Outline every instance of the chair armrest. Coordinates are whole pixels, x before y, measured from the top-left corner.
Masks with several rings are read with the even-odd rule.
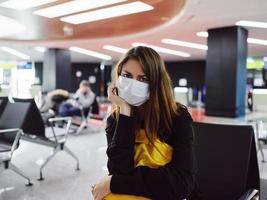
[[[0,132],[1,133],[13,132],[17,131],[21,131],[21,129],[17,128],[12,128],[10,129],[1,129]]]
[[[63,121],[67,121],[71,120],[71,117],[57,117],[55,118],[51,118],[47,120],[50,122],[54,122]]]
[[[13,142],[10,153],[10,156],[11,158],[14,151],[17,147],[20,137],[22,134],[23,133],[21,129],[17,128],[12,128],[10,129],[2,129],[0,130],[0,134],[2,133],[17,132],[16,136]]]
[[[67,122],[67,125],[65,129],[65,133],[63,134],[64,136],[64,140],[68,139],[67,138],[67,133],[68,135],[69,131],[71,124],[71,119],[73,118],[69,117],[58,117],[54,118],[50,118],[49,121],[50,122],[52,126],[51,127],[54,139],[54,141],[58,143],[59,142],[58,139],[58,135],[57,135],[55,130],[54,127],[54,122],[58,122],[63,121]],[[62,134],[61,135],[62,137]]]
[[[259,191],[255,189],[249,189],[248,191],[241,196],[238,200],[253,200],[256,195],[259,195]],[[254,199],[258,199],[260,198],[256,198]]]

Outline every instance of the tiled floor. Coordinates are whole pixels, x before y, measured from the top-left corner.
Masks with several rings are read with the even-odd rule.
[[[34,187],[25,187],[26,180],[25,180],[10,170],[5,170],[0,173],[0,200],[91,200],[90,186],[107,174],[106,165],[106,160],[107,160],[105,152],[106,146],[106,140],[104,131],[99,132],[94,132],[86,133],[76,136],[70,135],[68,139],[67,146],[77,155],[80,160],[80,171],[75,171],[75,160],[64,152],[58,153],[47,166],[44,170],[44,174],[45,180],[41,182],[37,181],[39,174],[39,166],[42,161],[42,159],[49,155],[51,148],[31,143],[25,141],[21,142],[19,149],[15,152],[13,162],[29,176],[34,184]],[[261,178],[267,179],[267,163],[260,163],[260,168]],[[267,155],[267,150],[265,150],[265,155]]]

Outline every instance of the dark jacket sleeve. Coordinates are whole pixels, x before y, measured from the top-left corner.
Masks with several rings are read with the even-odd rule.
[[[113,173],[110,189],[114,193],[136,195],[147,197],[154,200],[175,200],[187,198],[193,190],[195,184],[196,162],[194,151],[194,142],[192,126],[192,119],[190,115],[187,111],[183,111],[174,121],[172,134],[170,137],[170,143],[173,148],[173,154],[172,159],[169,163],[162,167],[154,169],[144,166],[139,166],[132,171],[127,168],[127,170],[121,170],[128,173]],[[118,164],[124,162],[119,162]]]
[[[107,150],[108,162],[108,169],[110,174],[128,174],[134,170],[134,154],[135,132],[135,121],[134,117],[130,117],[123,115],[119,115],[118,121],[111,115],[107,120],[106,134],[107,138],[108,146]]]

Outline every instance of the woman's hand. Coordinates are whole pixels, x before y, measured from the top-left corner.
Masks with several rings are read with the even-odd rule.
[[[91,191],[93,195],[94,199],[95,200],[101,200],[107,195],[110,193],[111,193],[110,188],[110,186],[111,176],[106,176],[108,177],[105,177],[102,181],[98,183],[93,186],[92,185],[92,189]]]
[[[120,110],[120,113],[126,115],[126,116],[130,116],[131,112],[131,107],[127,102],[117,95],[116,91],[117,89],[114,82],[113,84],[112,82],[108,88],[108,99],[114,104],[118,106],[119,106]]]

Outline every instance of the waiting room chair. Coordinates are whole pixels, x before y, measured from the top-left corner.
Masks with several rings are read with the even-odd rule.
[[[0,97],[0,118],[5,108],[8,101],[8,97]]]
[[[26,186],[31,186],[33,185],[28,177],[17,167],[12,163],[11,164],[13,154],[16,149],[17,149],[19,145],[19,141],[22,131],[19,129],[9,128],[11,129],[6,129],[6,126],[3,126],[3,120],[4,119],[0,118],[0,168],[3,163],[3,168],[6,169],[10,169],[24,178],[27,179],[28,183],[27,182]]]
[[[258,166],[254,134],[252,126],[245,126],[216,124],[200,123],[195,122],[193,126],[195,138],[195,148],[198,164],[198,168],[199,170],[197,176],[198,185],[201,196],[203,200],[245,200],[253,192],[257,192],[260,188],[259,170]]]
[[[9,119],[9,123],[15,125],[23,130],[23,134],[21,138],[30,142],[36,143],[54,148],[50,155],[46,158],[44,162],[40,168],[40,175],[39,180],[44,180],[43,173],[43,169],[52,158],[60,151],[64,151],[68,153],[72,157],[76,160],[76,169],[79,170],[79,159],[75,155],[66,145],[66,143],[71,123],[71,117],[54,118],[48,119],[51,124],[50,128],[52,132],[52,136],[46,136],[45,125],[39,111],[33,99],[23,99],[13,98],[16,103],[9,103],[12,105],[7,118]],[[55,124],[58,122],[66,122],[66,126],[63,133],[58,133],[55,129]]]

